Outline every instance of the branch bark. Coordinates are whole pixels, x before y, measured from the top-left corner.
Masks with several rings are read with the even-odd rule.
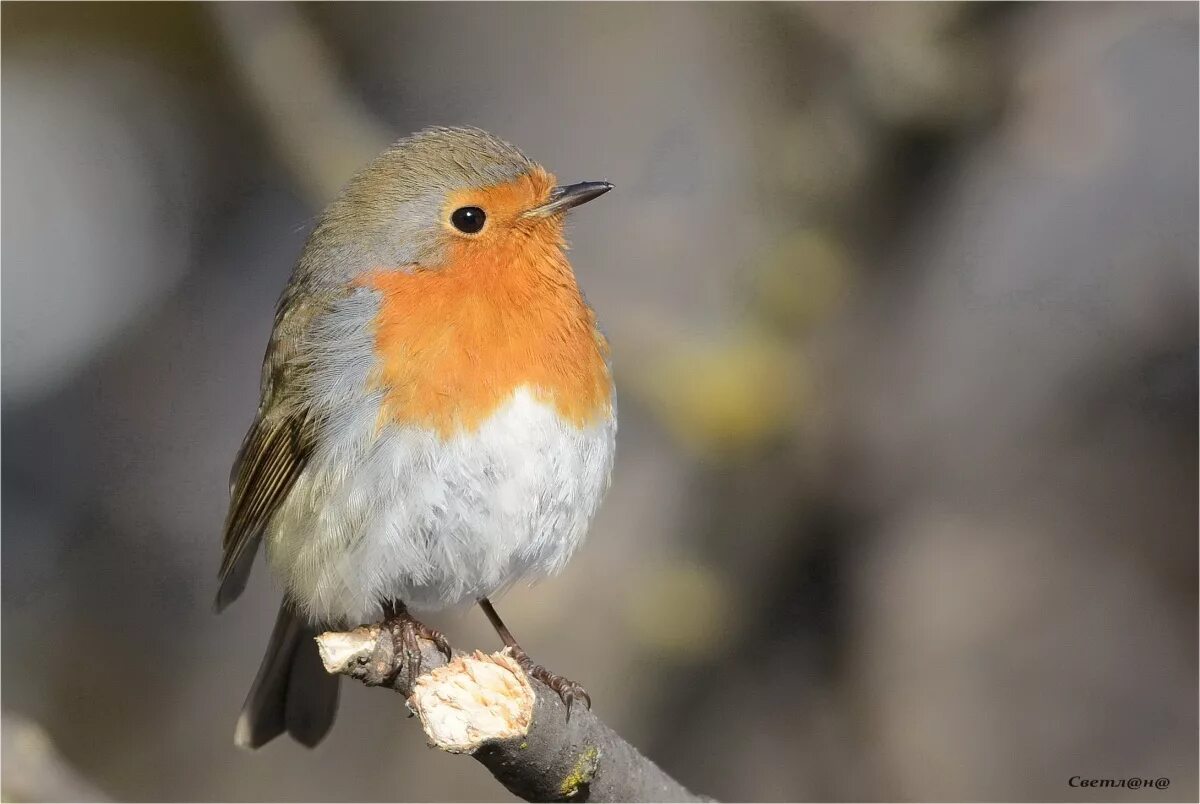
[[[390,633],[374,624],[345,632],[328,632],[316,637],[327,672],[350,676],[369,686],[389,687],[406,698],[409,709],[419,717],[432,746],[453,753],[470,754],[487,768],[510,792],[528,801],[655,802],[693,802],[713,800],[692,794],[640,753],[579,703],[572,707],[570,719],[558,695],[537,680],[529,678],[507,652],[454,654],[449,664],[430,641],[421,640],[423,674],[409,686],[407,657],[394,651]]]

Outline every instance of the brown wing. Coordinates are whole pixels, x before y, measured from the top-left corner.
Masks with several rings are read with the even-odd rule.
[[[317,292],[306,286],[304,278],[298,275],[290,281],[277,307],[272,337],[263,365],[262,400],[256,421],[244,439],[231,473],[231,501],[223,535],[223,558],[219,574],[220,584],[215,603],[218,612],[239,596],[244,588],[263,533],[271,518],[286,498],[309,458],[316,439],[316,425],[296,390],[303,385],[307,367],[300,345],[309,326],[326,306],[332,294]]]
[[[303,412],[288,416],[260,417],[250,430],[239,454],[232,481],[231,502],[223,536],[223,560],[219,572],[220,584],[216,600],[218,612],[239,596],[245,586],[262,534],[270,519],[288,494],[305,465],[312,448],[314,437],[313,428]]]

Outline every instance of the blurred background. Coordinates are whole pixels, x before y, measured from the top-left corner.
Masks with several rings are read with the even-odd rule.
[[[573,264],[612,341],[622,417],[613,487],[586,546],[561,577],[507,594],[499,608],[537,660],[587,685],[601,716],[691,789],[729,800],[1146,798],[1129,790],[1070,789],[1069,777],[1169,777],[1168,799],[1197,799],[1197,7],[1193,4],[11,4],[3,4],[3,799],[8,800],[508,800],[477,763],[429,750],[399,697],[344,683],[344,706],[331,737],[312,754],[283,739],[252,755],[233,748],[233,725],[273,621],[278,591],[259,566],[247,595],[219,619],[211,613],[229,466],[257,405],[259,371],[275,301],[319,212],[349,176],[391,140],[430,124],[475,124],[509,139],[566,180],[611,179],[618,189],[574,218]],[[499,647],[483,616],[475,609],[431,617],[459,647]]]

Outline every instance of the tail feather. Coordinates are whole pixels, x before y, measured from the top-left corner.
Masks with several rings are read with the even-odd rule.
[[[294,613],[286,600],[282,604],[262,663],[245,702],[235,730],[235,743],[242,748],[256,749],[286,731],[300,743],[312,748],[328,733],[336,714],[338,698],[338,678],[324,671],[314,639],[316,632]]]

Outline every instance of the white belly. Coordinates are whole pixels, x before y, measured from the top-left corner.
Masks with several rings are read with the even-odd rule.
[[[581,430],[561,420],[553,409],[522,389],[474,433],[445,440],[432,431],[391,425],[375,437],[377,403],[368,400],[340,413],[335,432],[314,455],[272,522],[266,537],[269,563],[286,583],[289,595],[317,622],[367,623],[379,619],[383,601],[398,600],[417,610],[439,609],[492,594],[519,579],[533,579],[560,570],[581,542],[607,488],[614,454],[615,419]]]

